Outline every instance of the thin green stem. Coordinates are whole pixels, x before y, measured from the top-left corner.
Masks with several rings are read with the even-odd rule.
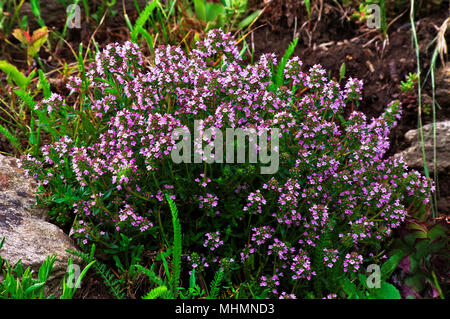
[[[414,43],[416,55],[417,65],[417,71],[418,83],[417,87],[418,99],[418,126],[420,143],[421,143],[422,158],[424,166],[424,172],[426,177],[430,178],[429,171],[426,158],[423,127],[422,118],[422,88],[421,77],[420,54],[417,33],[415,25],[414,16],[414,0],[410,0],[410,18],[412,37]],[[436,213],[433,205],[431,205],[433,217]],[[433,201],[433,197],[431,200]]]

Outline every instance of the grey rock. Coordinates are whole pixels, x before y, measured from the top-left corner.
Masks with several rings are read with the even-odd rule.
[[[450,175],[450,121],[436,122],[436,152],[437,172],[440,174]],[[420,140],[419,129],[409,130],[405,135],[405,139],[412,145],[408,148],[394,156],[403,158],[409,167],[417,169],[423,169],[424,165],[422,155],[422,150]],[[433,162],[433,135],[432,124],[423,126],[424,144],[428,168],[430,173],[434,173]]]
[[[5,237],[4,245],[0,252],[0,256],[11,264],[15,263],[20,259],[24,267],[30,266],[36,273],[40,266],[45,260],[48,255],[57,255],[51,280],[60,278],[65,274],[67,267],[67,261],[70,255],[65,249],[77,250],[72,240],[60,229],[55,225],[48,222],[48,215],[44,209],[36,207],[35,194],[37,190],[34,182],[25,176],[23,169],[19,168],[19,160],[12,157],[7,157],[0,154],[0,239]]]

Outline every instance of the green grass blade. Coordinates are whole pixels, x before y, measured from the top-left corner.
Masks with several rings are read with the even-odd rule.
[[[261,10],[257,10],[242,20],[238,25],[238,29],[243,29],[250,25],[257,19],[261,12]]]
[[[411,31],[413,43],[415,48],[417,68],[417,72],[418,81],[417,79],[418,107],[418,128],[419,134],[418,134],[420,141],[422,154],[422,158],[424,166],[424,172],[426,177],[430,178],[430,176],[426,158],[425,146],[425,142],[423,129],[422,118],[422,90],[421,75],[420,54],[420,50],[417,33],[415,25],[414,16],[414,0],[410,0],[410,15]],[[436,213],[433,204],[431,205],[433,217]]]
[[[310,0],[305,0],[305,2],[304,0],[307,11],[308,18],[310,21],[311,17],[311,4]]]
[[[31,8],[32,13],[35,15],[40,26],[43,27],[46,25],[41,16],[39,0],[30,0]]]
[[[437,171],[437,145],[436,122],[436,100],[435,93],[436,95],[435,74],[435,70],[438,54],[438,48],[436,47],[433,54],[430,67],[431,74],[432,94],[432,123],[433,145],[433,162],[434,180],[436,189],[433,195],[432,206],[434,206],[433,217],[436,218],[438,217],[437,199],[437,195],[439,192],[439,183]]]

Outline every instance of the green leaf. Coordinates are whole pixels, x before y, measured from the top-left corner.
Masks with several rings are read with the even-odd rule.
[[[205,9],[205,20],[208,22],[215,22],[219,15],[224,14],[225,11],[223,5],[222,5],[219,3],[207,2]]]
[[[345,62],[343,62],[340,68],[340,72],[339,81],[340,83],[345,76],[346,72],[346,66]]]
[[[191,272],[190,279],[190,288],[194,288],[196,284],[195,272],[195,268],[193,268]]]
[[[87,272],[94,263],[96,263],[96,260],[92,261],[83,269],[83,270],[79,276],[75,285],[75,287],[79,287],[83,278],[84,278]],[[75,289],[76,291],[76,288]]]
[[[32,12],[36,17],[40,26],[42,27],[46,25],[45,24],[41,17],[40,7],[39,0],[30,0],[31,8]]]
[[[427,239],[422,239],[424,240],[419,241],[416,246],[416,256],[419,256],[417,257],[422,258],[428,255],[429,255],[429,247],[431,243],[431,240]]]
[[[40,282],[46,282],[48,279],[53,269],[54,262],[56,261],[56,255],[52,255],[54,256],[47,256],[46,260],[45,261],[41,266],[39,270],[38,277]]]
[[[401,296],[397,288],[390,284],[385,282],[382,282],[380,288],[374,288],[370,289],[371,295],[371,297],[378,299],[401,299]]]
[[[355,284],[350,281],[350,280],[346,278],[342,280],[342,287],[348,298],[351,299],[357,296],[357,289]]]
[[[42,45],[47,41],[49,32],[47,28],[48,27],[43,27],[39,29],[34,31],[32,36],[30,45],[28,47],[28,59],[34,58],[39,51]]]
[[[42,288],[45,284],[45,282],[39,282],[41,283],[37,283],[29,287],[24,291],[24,295],[28,295],[35,291],[36,290]]]
[[[36,16],[40,16],[40,11],[39,0],[30,0],[31,8],[32,13]]]
[[[428,232],[428,238],[432,240],[430,241],[434,241],[437,238],[442,236],[446,234],[447,230],[446,227],[440,224],[435,224]]]
[[[36,74],[36,70],[33,70],[27,77],[27,83],[29,84],[33,78],[34,78]]]
[[[155,274],[153,267],[154,269],[154,263],[150,269],[145,268],[138,264],[137,263],[136,268],[139,270],[146,275],[147,275],[151,283],[161,286],[163,285],[163,282],[160,277]]]
[[[204,0],[194,0],[194,7],[196,18],[202,21],[206,22],[206,13]]]
[[[311,19],[311,5],[310,0],[305,0],[304,2],[307,10],[308,18],[309,19]]]
[[[389,278],[395,270],[397,266],[406,254],[402,251],[398,250],[395,254],[390,257],[381,267],[381,276],[382,280],[385,280]]]
[[[128,28],[129,28],[130,32],[133,32],[133,27],[129,18],[127,14],[124,14],[124,18]]]
[[[109,198],[111,196],[112,192],[115,188],[111,188],[105,192],[103,196],[103,200],[105,200]]]
[[[416,234],[412,233],[410,234],[408,234],[404,236],[404,240],[407,245],[411,247],[413,247],[416,240],[418,238]]]
[[[26,88],[28,84],[28,80],[26,76],[22,73],[13,65],[1,59],[0,64],[0,70],[7,74],[8,78],[12,79],[17,86],[23,90],[26,90]]]
[[[52,201],[58,204],[60,204],[66,201],[66,199],[64,198],[56,198],[51,200],[54,200]]]
[[[239,23],[238,26],[239,29],[243,29],[245,28],[254,22],[258,17],[261,12],[261,10],[257,10],[248,16]]]

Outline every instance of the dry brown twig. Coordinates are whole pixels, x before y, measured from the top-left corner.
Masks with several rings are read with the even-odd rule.
[[[441,61],[444,65],[445,61],[444,56],[448,55],[447,54],[447,45],[445,37],[446,30],[450,27],[450,17],[448,17],[439,28],[437,36],[437,49],[439,53],[440,59],[441,57]]]

